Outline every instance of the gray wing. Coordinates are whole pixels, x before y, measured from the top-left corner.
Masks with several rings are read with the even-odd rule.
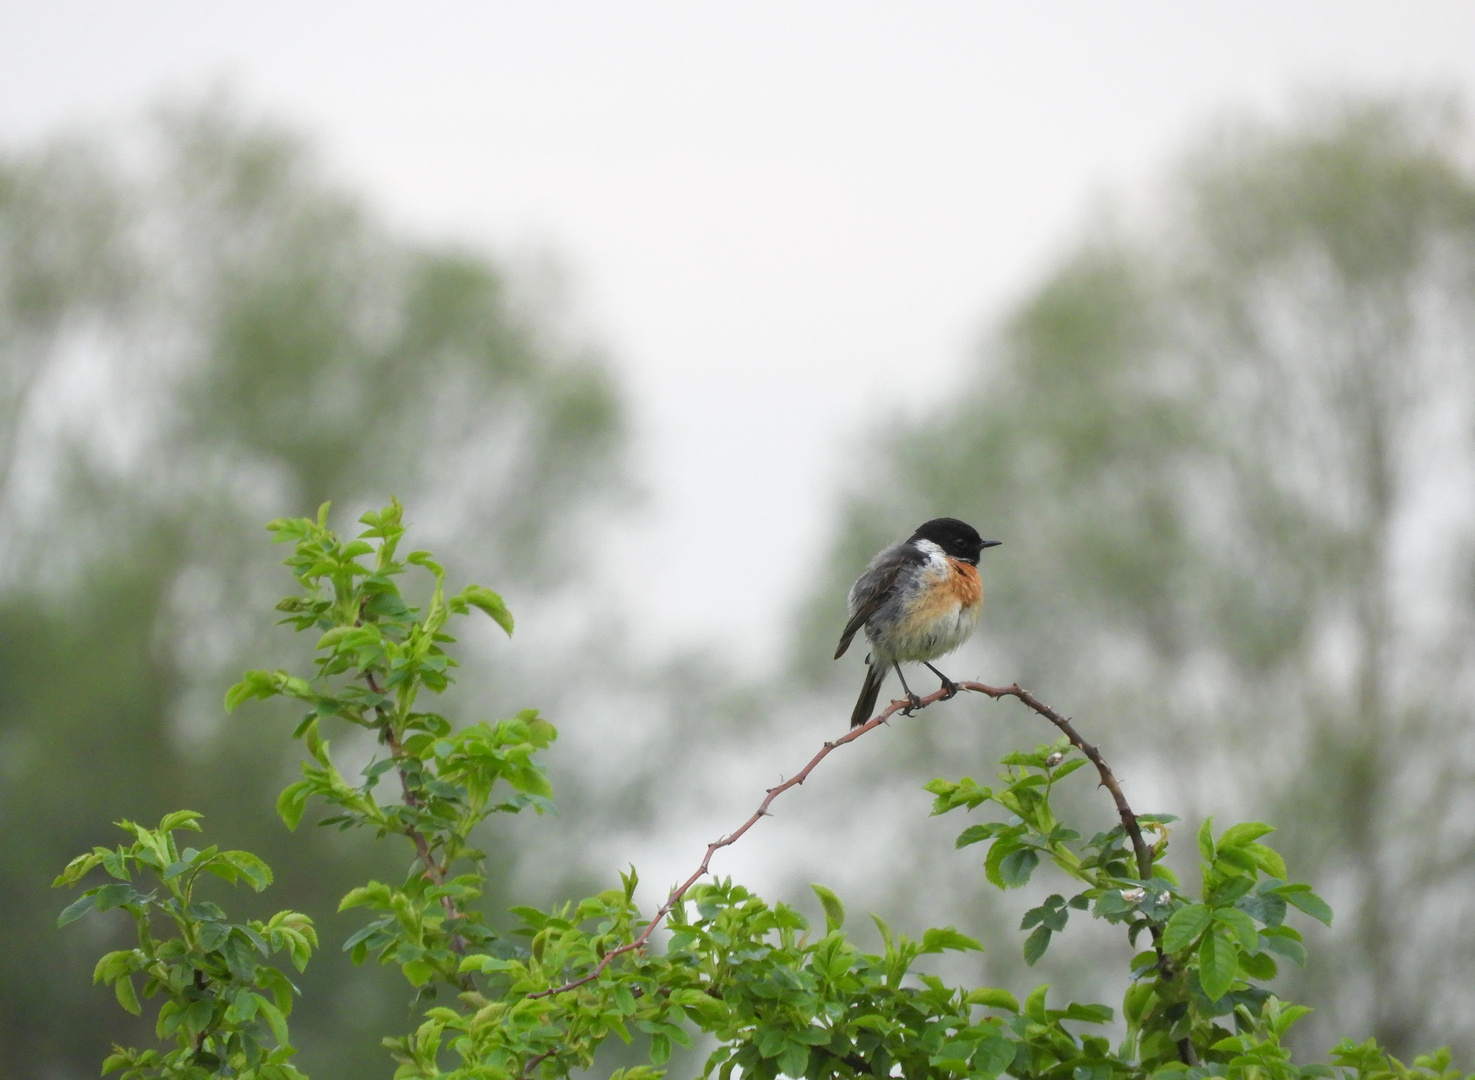
[[[895,593],[903,570],[924,560],[925,556],[904,541],[880,552],[851,588],[848,599],[851,615],[842,633],[835,655],[836,660],[846,652],[854,636]]]

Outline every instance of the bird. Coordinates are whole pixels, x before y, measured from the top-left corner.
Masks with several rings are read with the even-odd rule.
[[[899,663],[920,661],[942,680],[947,699],[956,694],[958,686],[929,662],[957,649],[975,630],[983,604],[983,589],[977,566],[981,552],[1002,542],[982,539],[973,527],[956,518],[944,517],[924,522],[905,540],[885,548],[874,557],[847,594],[849,615],[834,657],[843,657],[856,633],[863,628],[871,647],[863,686],[850,720],[852,729],[868,722],[889,669],[896,669],[909,703],[906,716],[921,705],[921,699],[909,689]]]

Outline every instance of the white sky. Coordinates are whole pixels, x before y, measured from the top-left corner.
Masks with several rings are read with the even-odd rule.
[[[650,501],[637,537],[611,540],[609,574],[627,594],[634,638],[651,649],[704,640],[748,661],[769,657],[800,578],[822,551],[837,488],[861,484],[853,466],[864,432],[942,399],[985,327],[1039,276],[1102,191],[1136,197],[1212,117],[1231,107],[1278,108],[1304,89],[1454,87],[1475,100],[1475,5],[1465,2],[1007,3],[606,2],[442,3],[7,0],[0,4],[0,144],[18,145],[67,123],[120,120],[169,92],[197,93],[223,80],[251,107],[282,117],[322,139],[333,168],[403,226],[508,252],[550,248],[571,274],[573,302],[590,336],[605,345],[629,387]]]

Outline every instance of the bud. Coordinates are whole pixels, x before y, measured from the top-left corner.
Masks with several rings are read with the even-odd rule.
[[[1140,886],[1135,888],[1125,889],[1121,891],[1122,898],[1127,902],[1133,904],[1139,903],[1145,899],[1146,895],[1146,890]]]
[[[1057,751],[1052,753],[1046,758],[1044,763],[1046,767],[1052,768],[1060,764],[1064,757],[1062,752]]]

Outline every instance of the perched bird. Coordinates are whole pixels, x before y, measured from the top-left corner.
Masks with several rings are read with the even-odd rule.
[[[847,595],[850,615],[834,657],[843,655],[862,626],[871,646],[864,683],[850,722],[854,728],[870,719],[889,669],[895,668],[911,706],[906,713],[921,705],[919,697],[910,691],[899,665],[902,661],[922,662],[939,677],[950,698],[958,687],[929,662],[958,648],[976,628],[984,596],[977,566],[982,549],[998,545],[1001,541],[983,540],[973,527],[955,518],[938,518],[925,522],[906,540],[879,551]]]

